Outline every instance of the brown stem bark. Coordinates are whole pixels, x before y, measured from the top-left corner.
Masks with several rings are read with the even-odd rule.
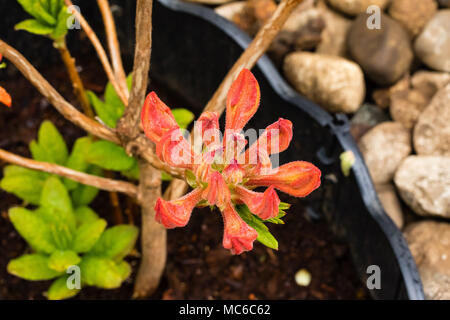
[[[124,70],[120,51],[120,47],[119,43],[115,24],[114,19],[108,0],[97,0],[97,2],[101,12],[105,27],[106,34],[112,65],[116,79],[123,92],[125,93],[127,98],[129,97],[129,94],[126,82],[126,75]]]
[[[94,118],[94,114],[90,104],[89,100],[85,91],[84,86],[76,67],[75,60],[71,55],[66,45],[65,39],[56,45],[70,78],[76,96],[82,107],[85,114],[86,115],[91,118]]]
[[[271,18],[263,25],[256,35],[253,40],[232,67],[227,74],[204,109],[204,111],[210,111],[217,112],[220,116],[225,109],[226,98],[229,89],[232,83],[236,78],[240,71],[245,68],[250,69],[255,65],[258,60],[266,51],[292,12],[303,0],[283,0],[278,6]],[[186,191],[189,188],[184,180],[174,179],[168,187],[164,195],[166,199],[175,199],[181,197]]]
[[[4,150],[0,148],[0,159],[10,163],[31,169],[45,172],[69,178],[77,182],[108,191],[121,192],[126,194],[133,198],[138,199],[138,188],[133,184],[128,182],[109,179],[96,176],[77,171],[66,167],[50,163],[37,161],[19,156]]]
[[[141,182],[139,191],[143,200],[141,203],[142,207],[141,216],[142,225],[141,230],[141,262],[135,283],[134,289],[133,298],[145,298],[154,292],[158,286],[165,267],[167,252],[166,244],[167,238],[166,229],[160,224],[155,221],[155,213],[154,208],[156,201],[161,195],[161,173],[144,161],[140,161]]]

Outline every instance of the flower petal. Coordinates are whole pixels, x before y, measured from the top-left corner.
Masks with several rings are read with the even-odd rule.
[[[212,145],[217,146],[220,144],[220,134],[221,136],[219,125],[219,115],[215,112],[207,112],[202,113],[197,121],[195,121],[194,130],[194,146],[198,147],[199,153],[203,150],[203,147],[207,147]]]
[[[174,128],[179,128],[179,127],[169,107],[162,102],[154,91],[147,95],[141,114],[141,120],[144,131],[147,137],[156,143],[161,139],[163,135]]]
[[[172,130],[167,132],[159,141],[156,145],[156,154],[160,159],[168,164],[173,167],[183,168],[192,170],[194,163],[194,156],[191,145],[184,137],[181,132],[180,128],[173,128]]]
[[[280,200],[273,186],[266,189],[264,193],[256,192],[247,189],[247,188],[240,186],[236,186],[235,191],[241,201],[246,204],[251,212],[259,217],[264,220],[272,218],[278,216]]]
[[[245,175],[245,172],[243,168],[238,164],[236,160],[233,160],[222,172],[224,178],[227,183],[236,185],[242,182]]]
[[[230,201],[223,211],[222,214],[224,220],[224,224],[223,247],[226,249],[230,249],[231,253],[238,255],[245,251],[253,250],[253,243],[256,239],[258,235],[256,231],[245,223],[236,211]]]
[[[257,149],[256,152],[245,153],[245,158],[241,157],[240,163],[242,163],[245,170],[245,176],[248,177],[264,175],[269,174],[272,170],[272,164],[269,156],[266,150],[262,149]]]
[[[249,186],[268,186],[273,185],[276,189],[297,197],[304,197],[319,187],[320,183],[321,171],[311,163],[303,161],[296,161],[281,166],[273,170],[270,174],[250,177],[246,184]]]
[[[11,107],[12,101],[11,97],[8,93],[4,88],[0,86],[0,103],[2,103],[8,107]]]
[[[208,186],[206,188],[203,193],[203,198],[207,200],[210,205],[216,205],[220,210],[224,209],[227,203],[229,203],[231,198],[229,189],[223,177],[219,172],[216,171],[211,174],[208,182]]]
[[[246,159],[248,160],[249,154],[258,152],[256,150],[263,150],[269,155],[285,151],[288,147],[292,139],[293,134],[292,127],[292,121],[280,118],[278,121],[268,126],[263,133],[254,144],[252,144],[245,154]]]
[[[258,82],[251,72],[247,69],[243,69],[231,86],[227,96],[226,107],[226,129],[238,130],[243,128],[248,121],[253,117],[258,108],[260,100],[260,90]]]
[[[155,207],[155,217],[156,221],[160,223],[165,227],[169,229],[172,228],[185,226],[188,222],[190,218],[192,211],[196,205],[201,199],[202,190],[198,188],[179,199],[171,201],[166,201],[162,198],[158,198]]]

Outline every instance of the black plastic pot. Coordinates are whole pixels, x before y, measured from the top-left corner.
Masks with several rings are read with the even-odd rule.
[[[381,271],[381,289],[369,290],[375,299],[424,299],[421,281],[414,261],[401,232],[383,210],[359,150],[349,132],[348,118],[341,114],[332,116],[315,104],[302,97],[290,87],[280,75],[268,57],[263,56],[253,71],[261,86],[262,98],[261,106],[248,127],[263,128],[279,117],[288,118],[294,123],[294,145],[280,155],[280,163],[300,159],[310,161],[319,166],[323,173],[322,186],[306,199],[309,209],[313,214],[324,215],[329,222],[334,233],[348,243],[358,272],[363,282],[367,277],[367,266],[378,265]],[[199,113],[220,83],[226,73],[249,43],[251,39],[233,24],[220,17],[208,8],[175,0],[158,0],[155,6],[151,77],[178,93]],[[344,177],[340,169],[339,154],[346,150],[352,150],[356,158],[350,177]]]
[[[323,174],[322,186],[305,200],[311,216],[322,216],[327,219],[333,232],[348,243],[358,273],[363,282],[367,279],[367,266],[378,265],[381,271],[381,289],[370,290],[374,299],[424,299],[421,281],[414,261],[401,232],[385,213],[378,199],[368,172],[357,146],[351,136],[347,117],[341,114],[331,115],[315,104],[299,95],[285,81],[268,58],[264,55],[253,70],[261,86],[262,105],[247,127],[263,128],[279,117],[290,119],[294,124],[293,145],[279,156],[281,163],[299,159],[310,161],[319,166]],[[151,77],[185,101],[198,115],[227,72],[251,40],[248,36],[231,23],[216,14],[209,8],[176,0],[156,0],[153,17],[154,26]],[[59,60],[49,41],[22,32],[20,36],[12,31],[14,24],[27,17],[14,1],[8,4],[0,3],[0,12],[8,9],[8,15],[0,23],[1,37],[17,48],[38,67]],[[133,50],[134,30],[133,25],[134,1],[111,1],[122,7],[121,19],[117,19],[122,44],[125,48],[124,53],[129,56]],[[94,1],[73,1],[80,4],[82,12],[97,30],[102,30],[101,20]],[[341,174],[339,154],[350,149],[357,157],[349,178]],[[68,41],[74,54],[91,49],[84,43]],[[70,38],[80,34],[72,32]]]

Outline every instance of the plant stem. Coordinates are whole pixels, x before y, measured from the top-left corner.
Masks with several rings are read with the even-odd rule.
[[[58,50],[60,54],[70,78],[76,96],[82,107],[85,114],[90,118],[94,118],[94,114],[90,104],[89,100],[85,91],[84,86],[76,67],[75,60],[71,55],[66,45],[65,39],[61,41],[55,42],[55,46]]]
[[[69,178],[77,182],[104,190],[108,191],[121,192],[126,194],[133,198],[138,199],[138,188],[133,184],[128,182],[104,178],[84,173],[62,166],[51,163],[37,161],[19,156],[4,150],[0,148],[0,159],[10,163],[31,169],[45,172]]]
[[[141,177],[140,190],[141,198],[146,200],[141,202],[142,207],[141,212],[141,221],[142,225],[141,232],[141,261],[134,287],[133,298],[144,298],[152,294],[157,288],[164,270],[167,256],[167,233],[165,228],[155,220],[155,213],[154,208],[156,201],[161,195],[161,173],[144,161],[140,161],[140,169]]]

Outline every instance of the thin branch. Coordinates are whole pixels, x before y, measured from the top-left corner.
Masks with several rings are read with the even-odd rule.
[[[139,122],[141,110],[144,102],[148,83],[148,75],[150,67],[150,60],[152,45],[152,0],[138,0],[136,10],[136,20],[135,24],[136,30],[136,43],[133,70],[132,88],[130,95],[130,102],[118,124],[117,129],[119,135],[126,138],[127,142],[137,137],[140,132]]]
[[[228,91],[232,83],[243,68],[251,69],[268,48],[292,12],[303,0],[283,0],[278,6],[271,18],[262,26],[250,44],[235,63],[225,77],[204,109],[204,111],[213,111],[222,114],[225,109],[226,99]],[[185,181],[175,179],[169,185],[164,194],[165,199],[175,199],[183,195],[186,191],[188,187]]]
[[[75,60],[71,55],[66,45],[65,39],[54,43],[60,53],[62,59],[70,78],[76,96],[83,109],[84,113],[90,118],[94,118],[94,114],[90,104],[89,100],[85,91],[84,86],[76,67]]]
[[[38,90],[66,119],[97,137],[119,144],[120,142],[117,136],[113,131],[96,121],[88,117],[79,111],[62,97],[40,73],[16,50],[1,40],[0,41],[0,52],[3,56],[14,64],[17,68]]]
[[[253,40],[233,66],[227,74],[222,82],[206,106],[204,111],[214,111],[220,114],[225,110],[225,102],[228,91],[232,83],[243,68],[251,69],[268,48],[292,12],[303,0],[283,0],[278,6],[276,10],[269,20],[263,25],[256,35]]]
[[[69,178],[77,182],[104,190],[124,193],[136,199],[138,198],[138,187],[135,185],[128,182],[109,179],[96,176],[77,171],[66,167],[50,163],[37,161],[19,156],[4,150],[0,148],[0,159],[1,159],[7,162],[31,169],[45,172]]]
[[[128,105],[128,100],[125,93],[121,89],[121,88],[117,82],[112,68],[109,62],[107,55],[98,38],[95,33],[90,26],[83,16],[73,6],[72,2],[69,0],[65,0],[66,6],[70,9],[72,14],[80,23],[83,29],[90,40],[96,51],[99,57],[105,71],[109,80],[113,86],[124,105]]]
[[[126,75],[124,70],[120,51],[120,47],[113,15],[109,4],[108,0],[97,0],[97,2],[101,12],[105,27],[106,34],[112,65],[116,79],[123,92],[124,92],[127,98],[129,98],[129,92],[127,86],[126,79]]]

